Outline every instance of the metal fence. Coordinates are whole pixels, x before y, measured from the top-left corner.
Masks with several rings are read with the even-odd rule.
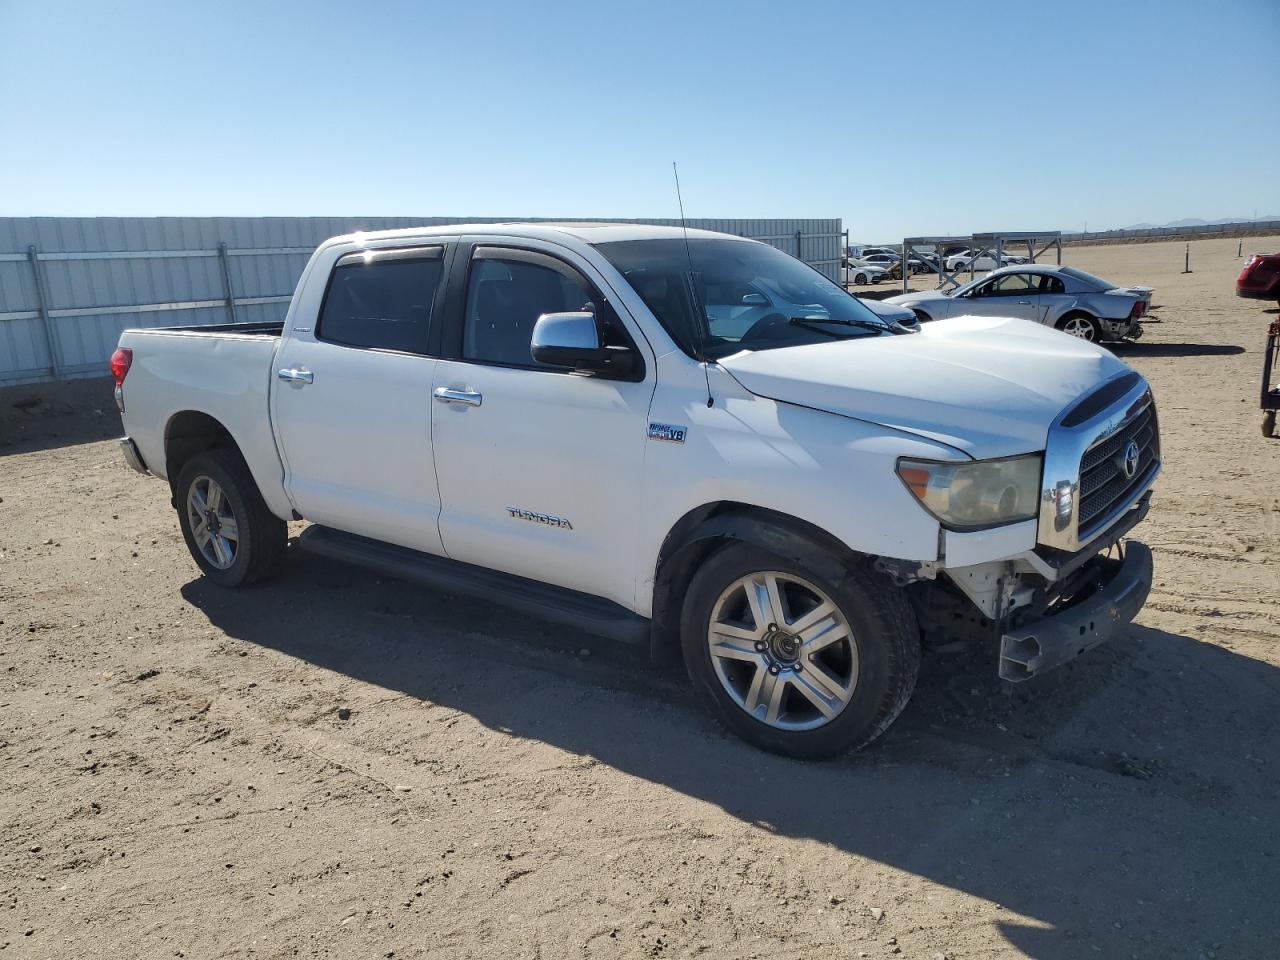
[[[0,386],[104,375],[120,331],[126,328],[281,320],[302,270],[315,247],[329,237],[357,230],[550,218],[0,218]],[[832,279],[838,279],[843,236],[839,219],[690,219],[688,226],[760,239],[813,265]],[[678,225],[673,219],[627,219],[620,222]]]
[[[1173,237],[1194,236],[1200,234],[1230,234],[1242,231],[1249,231],[1256,234],[1272,231],[1280,234],[1280,220],[1248,221],[1180,226],[1143,228],[1085,232],[1062,232],[1063,241],[1071,242],[1116,239],[1137,239],[1151,237]]]

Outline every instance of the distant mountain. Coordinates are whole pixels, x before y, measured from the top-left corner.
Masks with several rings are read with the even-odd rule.
[[[1256,218],[1236,217],[1227,217],[1208,220],[1197,218],[1188,218],[1180,219],[1161,224],[1156,224],[1144,222],[1121,228],[1128,230],[1187,227],[1226,223],[1244,223],[1280,220],[1280,215],[1270,214]]]

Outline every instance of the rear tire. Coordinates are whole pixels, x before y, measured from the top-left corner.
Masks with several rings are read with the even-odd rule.
[[[1056,325],[1056,329],[1081,339],[1094,343],[1100,343],[1102,339],[1101,328],[1096,319],[1086,314],[1080,313],[1073,313],[1063,317]]]
[[[813,560],[785,558],[749,544],[735,542],[715,553],[694,573],[682,609],[681,636],[685,663],[700,700],[728,729],[760,749],[800,759],[819,759],[858,749],[873,741],[899,716],[914,689],[920,661],[919,627],[901,592],[861,567],[850,567],[835,581],[817,571],[831,567],[818,546],[812,547]]]
[[[287,546],[287,531],[285,522],[270,512],[242,457],[234,450],[216,449],[195,455],[181,469],[175,488],[180,527],[189,550],[205,577],[224,587],[240,587],[262,580],[277,571],[283,562]]]

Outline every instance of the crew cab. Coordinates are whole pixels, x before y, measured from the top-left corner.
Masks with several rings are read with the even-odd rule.
[[[292,546],[455,592],[473,592],[537,616],[647,646],[657,660],[680,654],[701,698],[733,731],[766,750],[813,758],[861,747],[890,726],[912,694],[923,648],[989,649],[1001,677],[1020,683],[1111,637],[1137,614],[1151,586],[1152,553],[1129,533],[1144,518],[1161,460],[1155,408],[1147,382],[1105,350],[1032,322],[996,316],[957,317],[921,328],[879,316],[813,268],[763,243],[719,234],[642,225],[506,223],[358,233],[323,242],[304,269],[283,323],[125,330],[112,361],[128,463],[167,481],[184,538],[203,576],[228,588],[263,580],[287,560],[287,520],[309,521]]]

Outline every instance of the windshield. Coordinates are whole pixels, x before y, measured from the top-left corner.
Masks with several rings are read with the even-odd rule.
[[[1100,290],[1109,290],[1115,288],[1116,284],[1098,277],[1073,267],[1062,267],[1059,272],[1076,279],[1095,286]]]
[[[829,341],[837,338],[878,336],[889,328],[858,300],[808,265],[766,244],[728,239],[689,238],[666,238],[598,243],[595,247],[625,278],[680,347],[696,359],[714,359],[744,350],[760,350]]]

